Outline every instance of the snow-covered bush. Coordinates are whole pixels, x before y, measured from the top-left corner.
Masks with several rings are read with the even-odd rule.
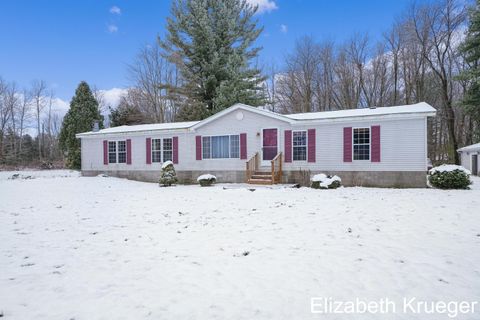
[[[471,184],[470,177],[471,172],[463,167],[456,165],[449,165],[446,164],[430,169],[428,173],[428,180],[431,186],[442,189],[468,189],[470,184]]]
[[[197,178],[197,182],[199,182],[202,187],[209,186],[216,182],[216,178],[214,175],[208,174],[203,174]]]
[[[311,179],[311,187],[317,189],[335,189],[341,186],[341,178],[335,175],[334,176],[330,176],[323,174],[316,174],[318,175],[314,175]]]
[[[163,163],[162,168],[159,184],[165,186],[170,186],[178,181],[177,178],[173,163],[172,161],[167,161]]]

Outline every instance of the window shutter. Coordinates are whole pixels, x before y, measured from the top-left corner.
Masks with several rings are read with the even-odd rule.
[[[132,156],[131,143],[131,139],[127,139],[126,142],[126,164],[129,165],[132,163]]]
[[[240,136],[240,159],[247,159],[247,134],[245,133],[241,133]]]
[[[146,164],[151,164],[151,138],[146,138]]]
[[[174,164],[178,164],[179,159],[178,148],[178,137],[176,136],[172,138],[172,142],[173,154],[172,159]]]
[[[344,127],[343,130],[343,161],[346,162],[352,162],[352,127]]]
[[[316,129],[308,129],[308,162],[316,162]]]
[[[103,159],[104,165],[108,165],[108,142],[109,141],[105,140],[103,142]]]
[[[374,162],[380,162],[381,160],[381,155],[380,148],[381,150],[380,135],[380,126],[378,125],[376,126],[372,126],[371,129],[371,161]]]
[[[287,163],[292,162],[292,131],[290,130],[285,130],[285,151],[285,162]]]
[[[196,143],[196,160],[202,160],[202,138],[201,136],[197,136],[195,137]]]

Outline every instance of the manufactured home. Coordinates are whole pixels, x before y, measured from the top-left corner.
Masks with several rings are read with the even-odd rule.
[[[470,170],[473,175],[480,175],[480,169],[479,165],[480,155],[480,143],[479,143],[471,145],[467,146],[466,146],[457,150],[457,153],[458,151],[460,155],[461,165],[466,169]]]
[[[157,181],[164,161],[173,161],[180,182],[193,183],[199,175],[209,173],[216,176],[218,182],[287,183],[305,183],[311,175],[318,173],[335,174],[341,177],[344,185],[378,186],[385,187],[425,187],[427,164],[427,118],[435,115],[435,109],[425,102],[412,105],[292,114],[281,114],[242,104],[236,104],[202,121],[121,126],[77,134],[81,141],[82,174],[89,176],[104,173],[109,175],[144,181]]]

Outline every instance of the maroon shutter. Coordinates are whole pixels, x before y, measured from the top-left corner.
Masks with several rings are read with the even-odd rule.
[[[126,142],[126,161],[127,165],[130,165],[132,162],[132,156],[131,143],[131,139],[127,139]]]
[[[178,153],[178,137],[176,136],[174,137],[173,137],[172,141],[173,155],[173,159],[172,159],[174,164],[178,164],[179,159],[178,158],[179,154]]]
[[[316,130],[314,129],[308,129],[308,162],[316,162]]]
[[[241,133],[240,136],[240,159],[247,159],[247,134],[245,133]]]
[[[344,137],[343,146],[343,161],[346,162],[352,162],[352,127],[344,127],[343,130],[343,139]]]
[[[151,138],[146,138],[146,164],[151,164]]]
[[[196,143],[196,160],[202,160],[202,138],[201,136],[197,136],[195,137]]]
[[[374,162],[380,162],[381,157],[381,153],[380,151],[381,147],[380,138],[380,126],[376,125],[378,126],[372,126],[371,129],[371,161]]]
[[[292,131],[290,130],[285,130],[285,162],[292,162]]]
[[[108,165],[108,142],[109,141],[105,140],[103,142],[103,159],[104,165]]]

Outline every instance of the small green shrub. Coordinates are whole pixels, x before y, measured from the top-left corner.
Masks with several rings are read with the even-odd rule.
[[[166,161],[162,166],[162,170],[161,175],[159,180],[159,184],[165,187],[177,183],[178,179],[177,180],[176,172],[174,168],[173,162],[169,161]]]
[[[216,177],[210,174],[205,174],[203,175],[202,175],[197,178],[197,182],[199,182],[202,187],[210,186],[214,183],[216,182]]]
[[[469,189],[469,185],[471,184],[470,177],[470,171],[460,166],[454,165],[441,165],[441,166],[433,168],[429,171],[428,176],[428,180],[431,186],[441,189]]]

